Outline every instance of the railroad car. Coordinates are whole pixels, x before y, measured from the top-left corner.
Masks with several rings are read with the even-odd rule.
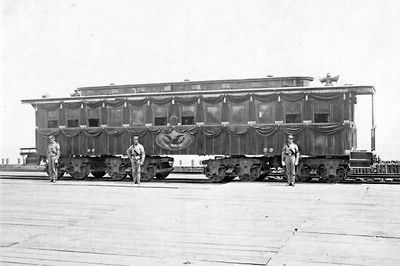
[[[288,134],[294,135],[302,157],[297,171],[299,179],[306,180],[316,177],[336,182],[345,179],[350,167],[371,166],[371,152],[357,151],[357,132],[354,120],[354,110],[358,95],[375,95],[374,86],[358,86],[350,85],[309,87],[314,78],[305,76],[271,77],[264,78],[200,81],[102,86],[77,88],[74,94],[66,98],[41,98],[21,101],[33,105],[36,112],[36,147],[39,155],[44,158],[49,135],[54,135],[60,144],[62,156],[59,161],[60,176],[64,171],[78,179],[86,178],[90,172],[96,177],[102,177],[106,172],[114,179],[123,179],[130,171],[130,163],[125,154],[134,136],[138,136],[146,151],[146,161],[142,171],[144,180],[163,179],[173,170],[173,159],[167,155],[214,155],[215,158],[203,161],[205,175],[214,182],[228,181],[238,177],[243,181],[253,181],[262,179],[281,166],[280,155]],[[329,77],[323,81],[329,83]]]

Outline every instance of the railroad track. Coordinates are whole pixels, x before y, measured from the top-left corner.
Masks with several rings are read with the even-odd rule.
[[[343,181],[340,183],[357,183],[380,184],[400,184],[400,174],[381,174],[351,174]],[[203,178],[198,175],[188,174],[172,174],[171,176],[163,180],[154,180],[150,182],[155,183],[213,183],[205,177]],[[27,172],[23,174],[21,173],[17,173],[9,174],[4,172],[0,174],[0,179],[32,180],[47,180],[48,178],[45,174],[41,175],[31,175]],[[255,181],[259,183],[264,182],[286,182],[282,175],[276,175],[270,176],[261,181]],[[89,177],[83,180],[88,181],[95,182],[104,181],[112,181],[112,180],[106,177],[98,179]],[[307,183],[328,183],[325,181],[321,180],[317,178],[313,178]],[[62,176],[61,180],[66,181],[79,181],[67,175],[63,177]],[[122,182],[124,183],[131,182],[130,178],[127,178],[121,181],[114,181],[115,182]],[[237,178],[230,182],[242,182]]]

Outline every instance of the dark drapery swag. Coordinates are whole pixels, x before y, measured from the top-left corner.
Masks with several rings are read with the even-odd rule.
[[[302,100],[306,98],[321,101],[326,101],[328,102],[342,99],[344,100],[350,96],[344,96],[342,92],[334,93],[287,93],[281,93],[275,92],[273,93],[248,93],[235,95],[235,94],[200,95],[198,96],[181,96],[159,97],[152,96],[150,97],[140,97],[137,99],[125,99],[107,100],[103,99],[86,101],[77,99],[76,101],[69,102],[47,103],[34,105],[40,110],[53,111],[59,108],[66,108],[71,110],[88,107],[89,108],[98,108],[101,106],[119,107],[125,104],[128,104],[136,107],[140,107],[148,103],[159,105],[169,104],[174,101],[177,103],[185,105],[194,105],[196,102],[201,103],[215,104],[219,103],[225,99],[228,103],[232,103],[237,104],[249,101],[250,98],[262,102],[272,102],[280,100],[283,101],[294,102]]]
[[[57,136],[61,134],[67,137],[75,137],[81,134],[87,137],[96,137],[104,133],[110,136],[118,136],[124,133],[134,136],[144,136],[148,131],[155,135],[159,134],[161,132],[167,134],[174,130],[180,133],[188,132],[189,134],[194,135],[198,133],[207,137],[215,137],[224,132],[234,136],[242,136],[254,131],[262,136],[269,136],[279,131],[286,134],[291,134],[295,136],[299,135],[306,129],[318,132],[324,135],[331,135],[339,133],[348,125],[340,123],[320,124],[304,124],[282,125],[278,124],[262,125],[248,125],[226,126],[177,126],[159,127],[155,126],[149,127],[114,127],[84,128],[62,129],[37,129],[38,135],[44,138],[47,138],[52,135]]]

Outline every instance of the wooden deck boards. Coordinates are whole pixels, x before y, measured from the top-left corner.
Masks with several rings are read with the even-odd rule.
[[[124,182],[60,181],[54,185],[43,180],[22,180],[0,179],[1,196],[0,201],[0,264],[57,265],[259,265],[400,265],[400,233],[400,186],[390,185],[318,184],[298,184],[295,188],[287,187],[282,183],[246,183],[236,182],[225,184],[191,183],[143,183],[139,186]]]

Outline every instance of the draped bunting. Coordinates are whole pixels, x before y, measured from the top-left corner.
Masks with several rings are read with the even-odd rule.
[[[234,103],[241,103],[245,101],[249,101],[250,97],[250,94],[247,94],[243,95],[227,95],[226,97],[229,102]]]
[[[126,131],[131,135],[140,137],[146,134],[148,130],[147,127],[141,127],[137,128],[126,128]]]
[[[101,101],[95,101],[97,102],[91,101],[85,101],[84,104],[89,108],[95,109],[101,107],[104,101],[100,100]]]
[[[97,137],[103,132],[110,136],[118,136],[125,132],[126,132],[134,136],[143,136],[149,131],[155,134],[161,133],[168,134],[174,130],[180,133],[188,132],[193,135],[201,131],[204,136],[210,137],[214,137],[219,135],[225,131],[231,135],[240,136],[247,134],[254,130],[257,133],[262,136],[269,136],[279,131],[286,134],[299,135],[307,128],[325,135],[334,135],[345,129],[349,125],[343,124],[333,124],[288,124],[282,125],[278,124],[262,125],[254,125],[225,126],[204,126],[200,127],[196,126],[156,127],[139,127],[115,128],[111,127],[99,128],[85,128],[63,129],[39,129],[38,132],[40,136],[47,138],[52,135],[56,136],[61,133],[67,137],[75,137],[81,134],[81,133],[88,137]]]
[[[220,95],[216,96],[203,96],[201,97],[203,101],[203,102],[207,103],[212,104],[220,103],[224,98],[224,95]]]
[[[280,130],[285,133],[289,135],[290,134],[295,135],[295,136],[300,134],[300,133],[307,127],[302,124],[298,125],[279,125],[279,130]]]
[[[106,128],[108,127],[104,128],[104,132],[105,131],[107,135],[116,136],[120,135],[120,134],[124,133],[125,129],[123,128]]]
[[[304,99],[306,94],[304,93],[297,93],[293,94],[285,93],[281,93],[280,96],[282,100],[292,102],[296,102],[301,100]]]
[[[268,125],[264,126],[255,126],[253,127],[255,131],[259,134],[263,136],[269,136],[275,133],[278,129],[278,125]]]
[[[162,105],[170,103],[172,101],[172,97],[167,97],[169,98],[149,98],[149,100],[153,103],[157,105]]]
[[[72,110],[79,109],[81,107],[82,103],[83,102],[63,102],[63,108]]]
[[[346,150],[350,149],[354,143],[349,137],[355,130],[347,124],[296,124],[240,125],[214,126],[210,125],[200,126],[195,125],[187,126],[164,126],[114,127],[43,129],[37,129],[37,145],[39,154],[45,155],[49,136],[54,135],[60,144],[62,153],[66,155],[80,155],[91,154],[102,155],[125,154],[127,147],[131,144],[133,136],[138,136],[145,147],[146,153],[154,155],[169,154],[223,154],[227,155],[252,154],[263,154],[263,150],[267,147],[269,155],[279,155],[287,134],[293,134],[300,149],[305,154],[316,155],[333,154],[344,155]],[[188,145],[183,145],[178,149],[160,145],[160,140],[168,141],[168,135],[174,139],[188,141]]]
[[[91,138],[99,136],[103,131],[101,128],[92,128],[94,129],[90,128],[84,128],[86,129],[82,129],[82,133],[86,136]]]
[[[55,136],[55,137],[59,135],[60,131],[59,129],[54,129],[48,130],[50,129],[42,130],[38,129],[37,131],[40,136],[44,138],[49,138],[51,136]]]
[[[341,99],[343,99],[343,94],[341,93],[323,93],[325,94],[317,93],[309,93],[308,95],[309,99],[312,99],[320,101],[333,101]]]
[[[347,126],[344,124],[333,124],[315,125],[311,125],[310,123],[309,127],[313,130],[319,132],[323,134],[330,135],[336,134],[344,129]]]
[[[224,127],[222,126],[209,126],[211,127],[204,126],[203,128],[202,126],[203,135],[209,137],[215,137],[221,134],[221,133],[224,129]]]
[[[120,99],[119,100],[111,101],[105,101],[105,105],[108,106],[115,107],[119,107],[123,105],[124,105],[125,101],[126,100]]]
[[[60,103],[52,103],[42,104],[38,104],[37,107],[39,109],[48,111],[52,111],[56,110],[60,108],[60,104],[62,103],[58,102]]]
[[[260,94],[254,94],[252,95],[254,99],[262,102],[274,102],[278,100],[278,95],[276,94],[266,94],[268,95]]]
[[[71,138],[75,137],[80,135],[81,131],[80,129],[60,129],[61,133],[65,135],[66,137]]]
[[[127,102],[128,104],[136,107],[140,107],[146,104],[148,100],[147,98],[142,98],[144,99],[127,100]]]
[[[248,126],[228,126],[230,127],[226,127],[227,132],[231,135],[237,136],[241,136],[247,134],[252,127]]]
[[[187,96],[165,97],[160,98],[158,97],[148,97],[131,100],[119,99],[112,101],[108,101],[103,99],[96,101],[92,101],[64,102],[62,103],[64,108],[70,109],[74,110],[80,108],[82,104],[89,108],[99,108],[103,103],[107,106],[114,107],[121,107],[125,102],[133,106],[140,107],[144,105],[149,101],[157,105],[162,105],[171,103],[173,99],[179,104],[188,105],[194,105],[200,98],[204,103],[215,104],[220,103],[225,97],[228,102],[237,104],[249,101],[250,97],[261,102],[276,102],[280,96],[282,101],[294,102],[302,100],[307,96],[310,99],[321,101],[334,101],[343,99],[343,93],[293,93],[295,94],[285,93],[259,94],[248,94],[234,95],[230,94],[226,95],[221,94],[214,96],[205,95],[195,96]],[[37,108],[43,110],[52,111],[60,108],[61,102],[57,103],[37,104]],[[352,95],[349,99],[356,101],[356,97]]]
[[[183,105],[192,105],[196,103],[198,101],[199,97],[198,96],[194,96],[192,97],[175,97],[175,101],[178,103],[182,104]]]

